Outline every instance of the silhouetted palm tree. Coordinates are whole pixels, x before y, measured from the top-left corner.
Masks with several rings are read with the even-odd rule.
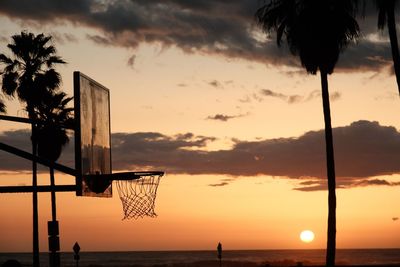
[[[374,0],[378,10],[378,29],[383,30],[387,25],[390,41],[392,54],[393,64],[397,82],[399,94],[400,94],[400,59],[398,43],[396,28],[395,14],[395,10],[398,6],[399,2],[398,0]]]
[[[347,45],[355,40],[359,34],[359,28],[358,24],[354,18],[357,6],[355,1],[344,0],[272,0],[256,11],[256,19],[267,33],[276,32],[278,45],[281,45],[282,39],[285,36],[289,48],[292,54],[299,55],[302,64],[306,69],[308,73],[315,74],[320,71],[323,106],[323,110],[325,125],[326,156],[327,166],[328,188],[328,205],[329,209],[328,216],[327,247],[326,266],[334,266],[335,262],[336,236],[336,211],[335,172],[333,142],[330,111],[330,106],[327,74],[332,74],[340,53]]]
[[[57,64],[62,64],[66,63],[60,57],[56,55],[56,49],[50,42],[52,37],[41,34],[35,36],[33,33],[21,32],[21,34],[12,36],[12,42],[6,46],[11,50],[12,56],[9,57],[4,54],[0,54],[0,64],[5,65],[2,73],[2,90],[4,94],[13,97],[17,96],[20,101],[26,104],[26,108],[29,118],[35,121],[36,119],[35,107],[39,106],[43,95],[50,94],[58,89],[61,79],[59,74],[53,67]],[[32,195],[33,203],[33,267],[39,266],[39,248],[37,192],[35,190]],[[36,128],[34,123],[32,123],[32,154],[36,157],[37,147]],[[37,185],[37,166],[35,160],[32,161],[32,185],[35,189]]]

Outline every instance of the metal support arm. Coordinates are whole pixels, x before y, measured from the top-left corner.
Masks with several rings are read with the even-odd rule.
[[[64,165],[59,164],[55,162],[53,162],[44,158],[32,155],[32,154],[14,147],[5,144],[1,142],[0,143],[0,149],[23,158],[33,161],[34,160],[38,163],[39,163],[45,166],[54,168],[54,169],[70,175],[76,177],[76,170],[71,168]]]

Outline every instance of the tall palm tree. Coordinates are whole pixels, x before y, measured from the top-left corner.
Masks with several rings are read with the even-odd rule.
[[[347,45],[356,40],[359,34],[359,27],[354,17],[357,7],[356,2],[347,0],[271,0],[256,11],[256,20],[267,33],[276,32],[278,46],[281,45],[284,36],[292,54],[300,57],[301,63],[308,73],[315,74],[320,71],[325,128],[326,156],[328,187],[328,221],[326,266],[335,266],[336,234],[336,212],[335,171],[333,141],[331,122],[328,83],[328,74],[332,74],[340,53]]]
[[[43,95],[56,91],[59,87],[61,80],[59,73],[55,71],[54,66],[57,64],[65,64],[62,58],[56,55],[56,49],[51,43],[51,36],[46,36],[43,34],[34,35],[33,33],[21,32],[21,34],[12,36],[12,42],[6,46],[11,50],[12,56],[10,57],[4,54],[0,54],[0,64],[5,65],[4,69],[1,71],[2,77],[2,90],[4,94],[13,97],[17,94],[18,99],[26,105],[26,109],[29,117],[32,121],[36,121],[35,107],[39,106]],[[40,266],[39,257],[38,209],[37,190],[32,193],[33,211],[33,266],[36,267]],[[34,123],[32,123],[32,153],[35,157],[37,151],[36,128]],[[36,189],[37,183],[37,165],[34,159],[32,165],[32,186]]]
[[[399,1],[395,0],[375,0],[375,3],[378,10],[378,29],[383,30],[387,24],[390,41],[392,54],[393,64],[397,82],[399,94],[400,96],[400,57],[398,43],[396,28],[395,11],[399,4]]]

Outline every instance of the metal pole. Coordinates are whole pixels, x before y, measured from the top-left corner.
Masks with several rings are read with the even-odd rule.
[[[50,167],[50,180],[51,196],[52,222],[48,222],[49,243],[50,257],[49,256],[50,267],[59,267],[60,265],[60,256],[58,252],[60,248],[59,243],[59,227],[58,222],[56,218],[56,191],[54,173],[54,168]]]
[[[55,221],[56,221],[56,196],[55,192],[56,190],[55,185],[54,170],[51,166],[50,168],[50,175],[51,191],[51,197],[52,215],[52,220]]]
[[[54,170],[51,166],[50,169],[50,177],[51,193],[51,202],[52,218],[52,222],[55,223],[56,223],[56,204],[55,187],[54,174]],[[58,267],[57,264],[56,256],[57,252],[54,248],[51,248],[50,255],[50,267]]]
[[[33,208],[33,267],[38,267],[40,266],[39,255],[39,241],[38,218],[38,205],[37,182],[37,163],[35,159],[33,159],[32,164],[32,182],[33,192],[32,196]],[[32,126],[32,153],[34,157],[37,155],[37,148],[36,131],[36,127],[33,123]]]
[[[76,171],[73,169],[69,167],[53,162],[41,157],[29,153],[14,147],[5,144],[1,142],[0,143],[0,150],[3,150],[10,153],[29,160],[34,161],[48,167],[52,167],[56,170],[63,172],[72,176],[76,176]]]
[[[219,241],[217,248],[218,257],[219,261],[219,266],[222,267],[222,245]]]

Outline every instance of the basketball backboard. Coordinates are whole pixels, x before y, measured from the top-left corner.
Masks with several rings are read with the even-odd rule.
[[[78,71],[77,70],[74,74],[74,96],[75,118],[75,166],[77,174],[76,180],[77,190],[77,196],[112,197],[112,187],[111,183],[103,193],[94,193],[91,180],[84,178],[89,175],[92,178],[99,174],[111,174],[112,170],[111,161],[111,147],[110,124],[110,95],[108,89],[92,79]]]

